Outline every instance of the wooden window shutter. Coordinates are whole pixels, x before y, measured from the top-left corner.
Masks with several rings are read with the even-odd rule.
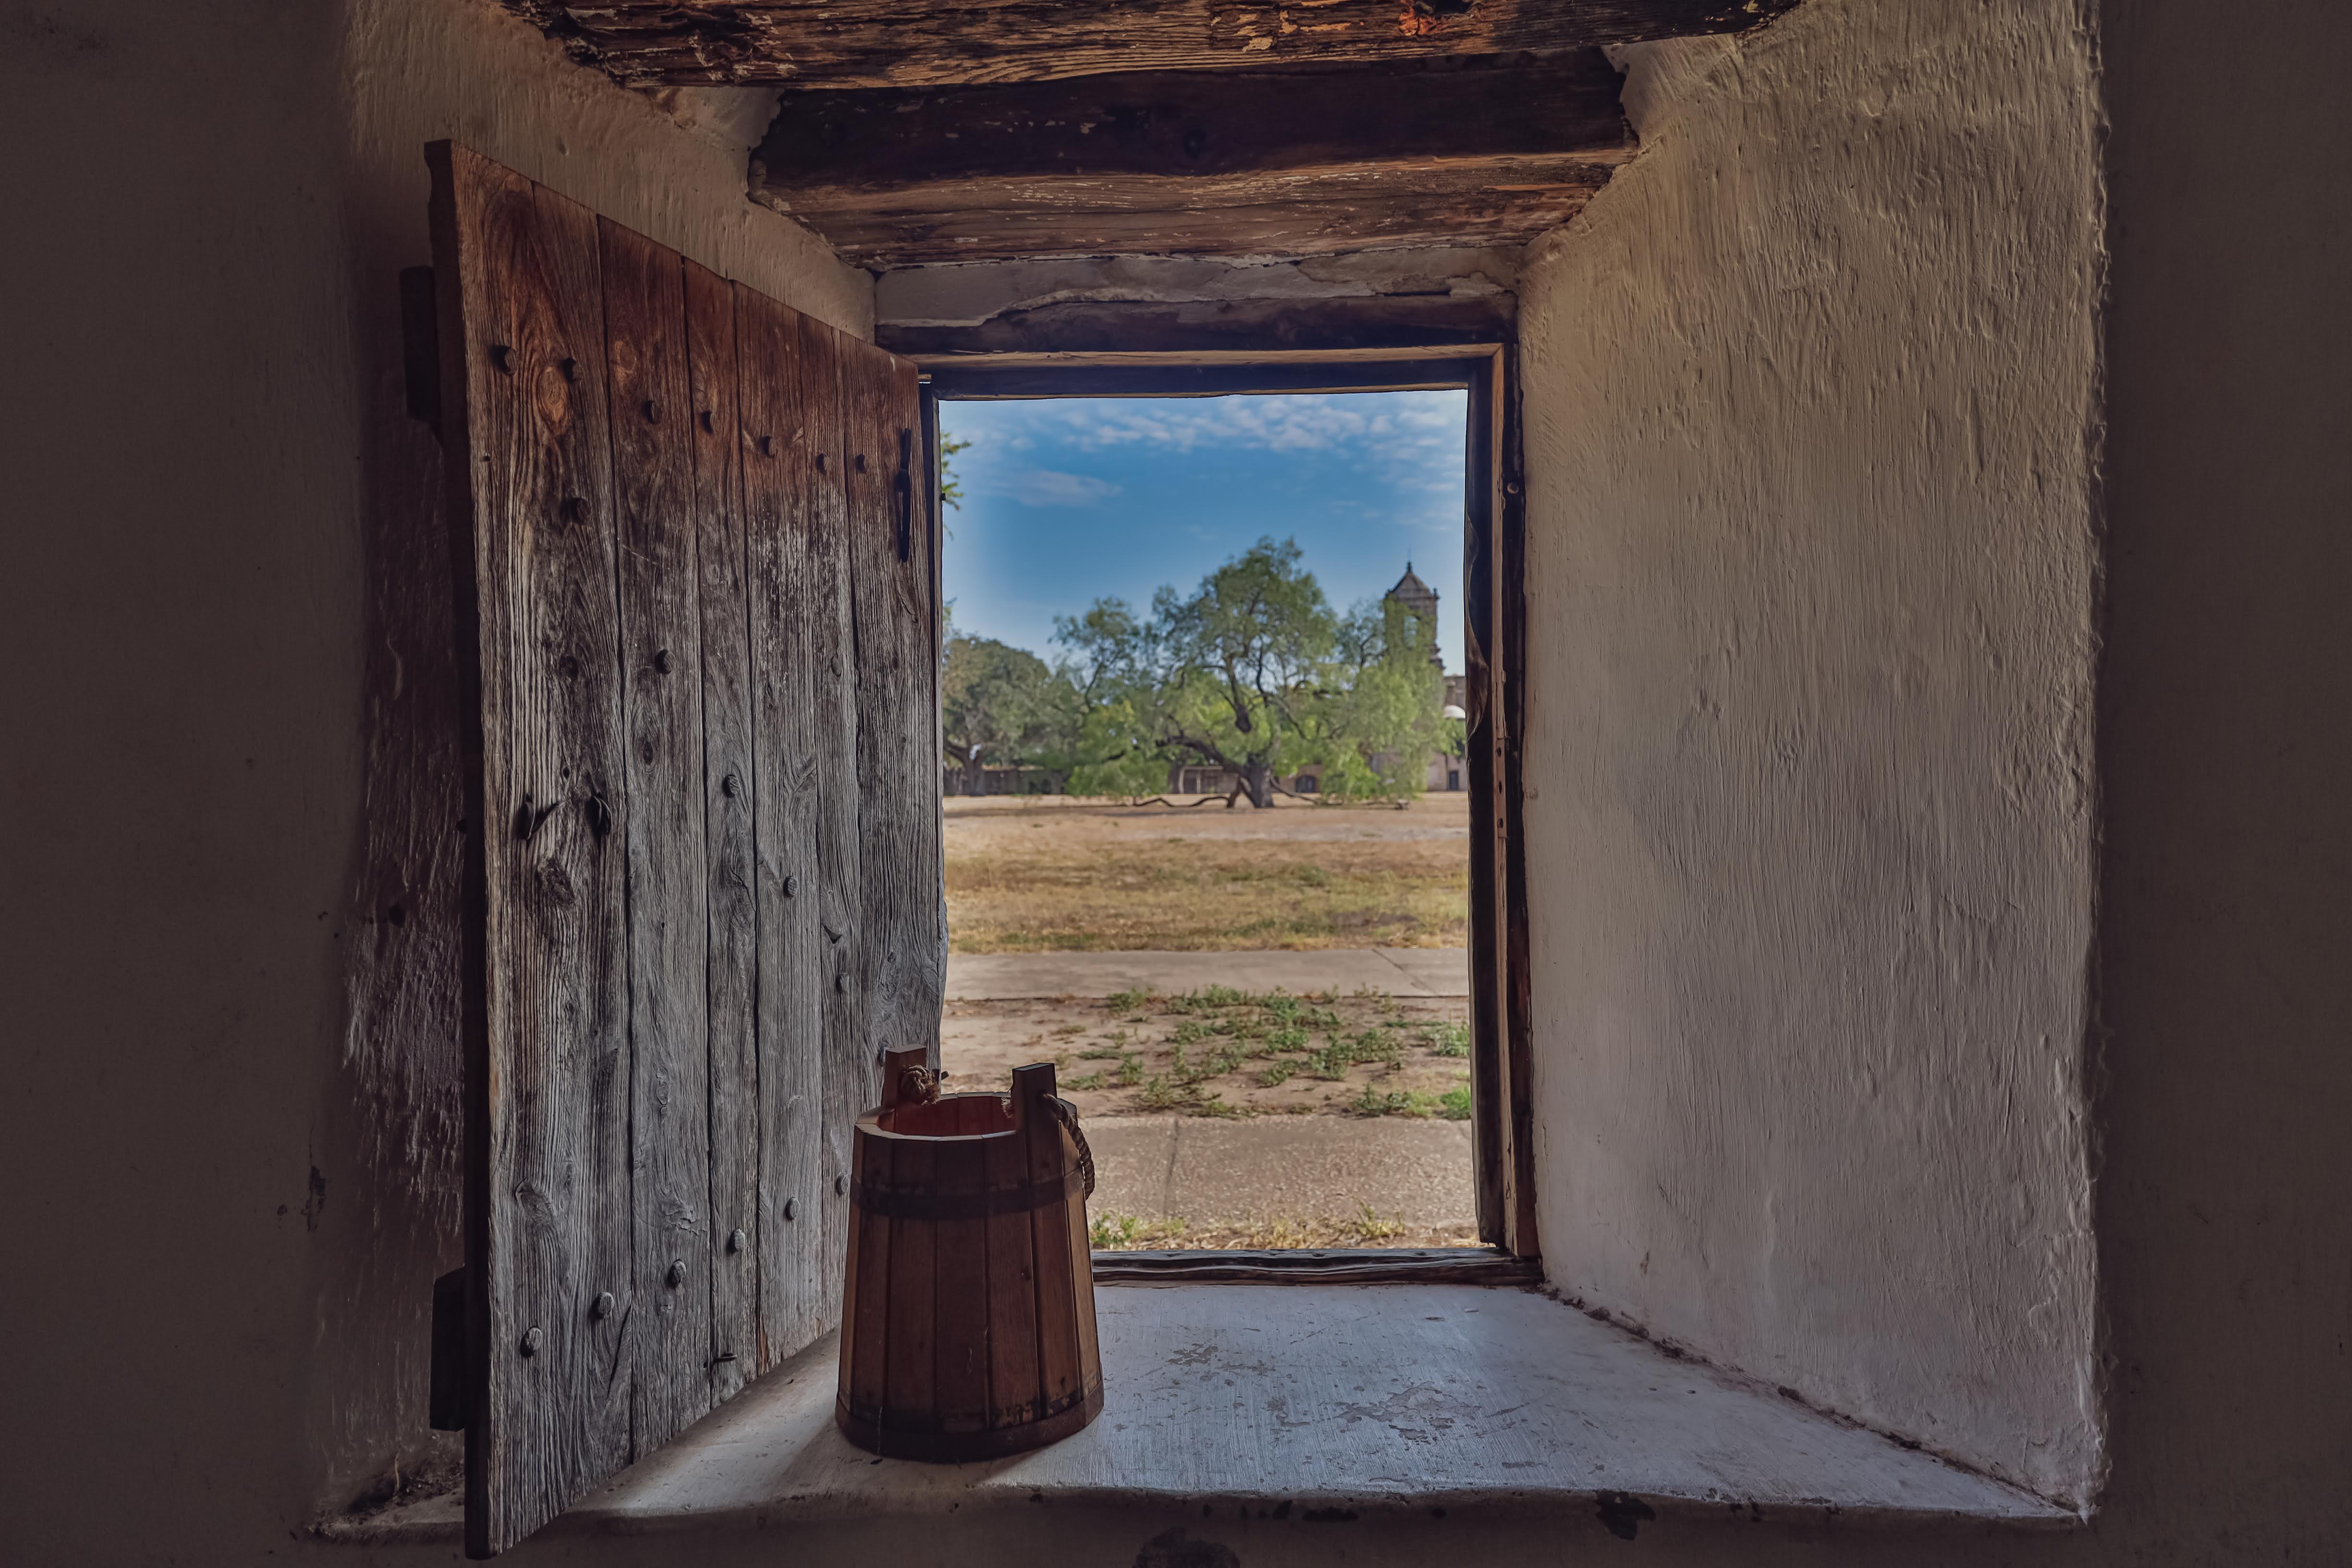
[[[882,1049],[937,1043],[941,973],[932,485],[913,366],[741,287],[470,152],[445,142],[429,148],[442,389],[467,733],[466,1398],[468,1553],[495,1554],[838,1323],[853,1116],[877,1100]]]

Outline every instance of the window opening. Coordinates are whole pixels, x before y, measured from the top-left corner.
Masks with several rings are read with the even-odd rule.
[[[950,952],[940,1064],[960,1091],[1002,1085],[1019,1063],[1051,1058],[1086,1121],[1100,1178],[1089,1211],[1103,1250],[1465,1247],[1480,1240],[1472,1135],[1471,824],[1462,613],[1467,393],[1453,389],[1174,397],[1035,397],[942,402],[941,783]]]

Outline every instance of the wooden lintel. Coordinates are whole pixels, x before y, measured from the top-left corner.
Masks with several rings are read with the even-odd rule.
[[[1620,106],[1621,78],[1596,48],[1545,57],[1474,57],[1360,67],[1122,73],[1013,86],[787,92],[755,159],[754,180],[798,206],[819,192],[840,203],[856,195],[929,190],[961,183],[980,205],[1002,184],[1066,177],[1225,179],[1318,169],[1448,164],[1567,155],[1595,165],[1622,162],[1636,147]]]
[[[1674,37],[1744,31],[1789,9],[1797,0],[1325,0],[1307,10],[1250,0],[1070,0],[1049,6],[982,3],[909,7],[894,0],[742,0],[730,4],[682,4],[677,0],[606,0],[583,6],[559,0],[504,0],[565,44],[574,56],[634,86],[779,82],[837,88],[916,87],[1023,81],[1138,70],[1205,70],[1318,62],[1361,63],[1514,51],[1556,51]]]
[[[1571,159],[1515,159],[1505,164],[1454,164],[1183,179],[1129,176],[968,184],[862,199],[824,192],[783,202],[771,190],[761,196],[819,233],[850,263],[877,270],[927,264],[1127,254],[1256,257],[1330,255],[1368,249],[1470,245],[1520,246],[1574,216],[1606,182],[1612,169]]]
[[[1515,300],[1506,294],[1185,302],[1069,302],[1003,315],[974,326],[877,325],[878,344],[926,364],[966,355],[1131,352],[1275,353],[1304,351],[1411,350],[1490,345],[1515,337]]]

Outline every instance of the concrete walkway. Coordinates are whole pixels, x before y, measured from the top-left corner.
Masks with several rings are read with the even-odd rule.
[[[1177,1117],[1097,1117],[1085,1123],[1099,1177],[1090,1212],[1150,1219],[1176,1217],[1232,1223],[1288,1218],[1352,1219],[1364,1208],[1418,1226],[1473,1225],[1475,1212],[1469,1123],[1432,1120],[1360,1119],[1317,1115],[1234,1121]]]
[[[949,1001],[1024,1000],[1064,996],[1106,996],[1129,989],[1176,995],[1218,984],[1254,993],[1280,989],[1295,994],[1332,991],[1345,994],[1363,988],[1400,996],[1463,997],[1469,995],[1468,952],[1462,949],[1375,948],[1310,951],[1184,952],[1082,952],[1023,954],[950,954],[945,994]]]

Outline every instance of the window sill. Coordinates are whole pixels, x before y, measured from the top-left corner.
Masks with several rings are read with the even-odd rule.
[[[1627,1520],[1734,1507],[1746,1518],[1891,1523],[1964,1521],[2030,1529],[2076,1526],[2076,1513],[1694,1363],[1530,1291],[1458,1285],[1106,1286],[1097,1292],[1107,1406],[1089,1428],[1041,1452],[961,1466],[879,1459],[849,1445],[834,1427],[835,1343],[824,1341],[548,1527],[562,1537],[756,1527],[1060,1503],[1210,1510],[1213,1516],[1348,1520],[1397,1510],[1553,1515]],[[373,1543],[446,1543],[459,1539],[457,1500],[448,1496],[320,1527],[327,1537]]]

